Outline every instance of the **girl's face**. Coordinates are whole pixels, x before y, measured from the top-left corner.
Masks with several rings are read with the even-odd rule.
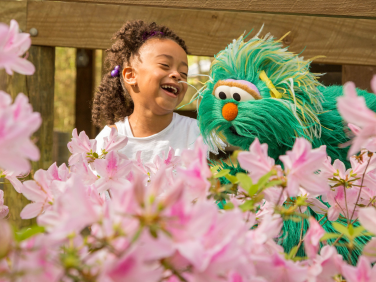
[[[187,82],[187,78],[188,68],[187,55],[183,49],[173,40],[167,39],[151,38],[140,48],[139,57],[135,57],[132,63],[134,71],[134,79],[137,85],[132,88],[131,95],[135,105],[135,108],[139,106],[150,110],[153,114],[160,115],[171,113],[183,99],[187,89],[187,83],[179,83],[179,81]]]

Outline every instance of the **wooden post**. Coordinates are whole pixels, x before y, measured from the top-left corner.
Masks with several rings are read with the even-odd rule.
[[[40,151],[40,160],[36,162],[32,162],[32,174],[39,169],[47,169],[52,163],[53,122],[54,107],[54,79],[55,51],[55,47],[33,46],[29,49],[29,59],[34,65],[36,69],[35,73],[31,76],[26,76],[15,73],[13,76],[8,76],[7,83],[7,92],[11,95],[13,99],[21,92],[27,95],[34,111],[40,112],[43,121],[41,126],[37,132],[33,136],[33,137]],[[18,194],[9,183],[5,181],[4,190],[5,205],[10,209],[9,221],[19,228],[29,226],[35,222],[35,219],[27,220],[22,220],[19,215],[24,206],[30,202],[21,194]]]
[[[77,49],[76,54],[76,91],[75,114],[75,126],[78,132],[84,131],[91,139],[95,137],[96,133],[92,125],[91,118],[91,107],[93,96],[94,91],[95,63],[95,50],[87,49]]]
[[[373,76],[376,75],[376,66],[372,66],[350,65],[343,65],[343,69],[342,82],[343,84],[348,81],[353,81],[355,84],[357,88],[363,89],[372,92],[371,88],[370,87],[370,82]]]

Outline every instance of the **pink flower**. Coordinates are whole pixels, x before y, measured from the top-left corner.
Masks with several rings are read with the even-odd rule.
[[[82,153],[83,154],[83,158],[87,158],[89,162],[91,159],[87,157],[88,152],[89,153],[95,153],[97,148],[97,143],[96,139],[90,140],[84,131],[80,132],[79,136],[77,133],[77,129],[75,128],[72,133],[72,141],[70,141],[67,145],[69,150],[72,154],[72,155],[69,159],[69,165],[74,165],[78,160],[79,162],[79,157]]]
[[[95,184],[97,188],[99,193],[101,193],[111,188],[119,187],[121,188],[130,182],[126,178],[130,171],[132,167],[132,162],[128,160],[121,159],[115,151],[111,151],[106,155],[106,159],[95,159],[94,164],[98,174],[100,175],[100,179]]]
[[[73,174],[63,185],[62,193],[55,201],[53,206],[43,214],[38,217],[37,221],[39,225],[45,226],[48,231],[51,232],[51,237],[58,240],[63,239],[69,234],[74,233],[78,234],[83,228],[92,224],[99,219],[99,214],[94,205],[95,201],[91,201],[89,196],[88,189],[84,184],[78,175]]]
[[[70,174],[69,170],[64,162],[62,165],[61,163],[60,167],[57,167],[56,163],[54,163],[48,168],[47,173],[48,171],[48,176],[50,177],[51,181],[56,180],[61,181],[65,181],[69,178]]]
[[[372,268],[370,263],[364,256],[360,256],[357,266],[355,267],[345,264],[342,267],[342,275],[345,277],[347,282],[375,282],[376,280],[376,267]]]
[[[376,237],[374,237],[364,246],[363,251],[363,253],[362,254],[372,263],[376,262]]]
[[[70,167],[71,171],[72,172],[78,175],[80,175],[81,179],[83,180],[85,184],[89,185],[94,183],[98,178],[90,168],[86,158],[83,158],[82,155],[79,155],[75,164]]]
[[[320,254],[320,255],[316,257],[315,262],[317,264],[321,266],[321,271],[319,275],[317,276],[318,280],[318,282],[332,282],[333,280],[333,276],[334,276],[341,273],[342,265],[346,264],[345,263],[342,258],[342,256],[338,254],[336,248],[332,246],[326,245],[321,249]]]
[[[8,214],[9,213],[9,209],[8,206],[4,205],[4,193],[1,189],[0,192],[0,219],[1,219],[5,218]]]
[[[376,123],[376,114],[367,107],[365,101],[364,97],[358,96],[356,90],[354,82],[347,82],[344,86],[344,96],[338,98],[337,106],[339,112],[346,121],[350,123],[354,124],[362,128]]]
[[[1,229],[0,238],[0,259],[5,257],[12,248],[13,235],[13,231],[11,226],[7,221],[0,218],[0,231]],[[2,267],[0,262],[0,274],[2,269]],[[1,263],[1,259],[0,260]]]
[[[364,148],[375,153],[376,149],[376,114],[366,106],[364,97],[358,96],[353,82],[347,82],[344,86],[344,96],[339,98],[337,104],[338,110],[344,119],[349,123],[348,125],[352,132],[354,133],[355,137],[352,141],[352,145],[348,153],[349,157]],[[371,87],[375,92],[376,86],[376,77],[375,75],[371,81]]]
[[[33,218],[41,214],[46,208],[50,207],[53,201],[53,197],[50,189],[51,181],[47,172],[43,170],[38,170],[34,176],[34,180],[25,181],[23,184],[22,190],[21,192],[25,197],[33,202],[24,207],[20,215],[22,219],[26,219]]]
[[[375,234],[376,234],[376,209],[373,207],[368,207],[364,208],[361,208],[359,211],[359,220],[363,227],[369,231]]]
[[[286,260],[281,254],[275,253],[270,256],[271,263],[259,263],[256,265],[257,273],[268,281],[273,282],[301,282],[306,281],[308,275],[307,271],[307,267],[302,266],[290,260]]]
[[[271,171],[275,164],[274,160],[268,156],[268,144],[260,144],[259,140],[256,138],[250,146],[249,152],[240,152],[238,155],[238,160],[242,168],[246,169],[249,173],[249,175],[252,179],[256,184],[260,177]]]
[[[0,168],[19,173],[24,173],[30,171],[30,165],[27,159],[35,161],[39,159],[39,151],[35,144],[30,140],[30,136],[38,129],[42,121],[39,113],[33,112],[31,106],[28,102],[28,98],[24,94],[20,93],[16,98],[14,104],[11,105],[11,99],[9,95],[2,91],[0,91]]]
[[[0,24],[0,69],[4,68],[9,75],[13,75],[13,71],[20,73],[20,74],[31,75],[34,73],[35,69],[32,63],[21,57],[29,48],[31,44],[30,35],[27,33],[19,33],[19,28],[18,24],[15,20],[11,20],[10,27],[4,24]]]
[[[181,159],[185,169],[181,168],[182,167],[177,168],[179,175],[184,179],[185,179],[190,187],[190,192],[193,198],[198,198],[203,199],[206,195],[210,186],[210,182],[208,180],[209,177],[211,177],[211,172],[208,166],[206,156],[207,158],[207,147],[208,146],[204,145],[202,137],[199,137],[196,141],[195,145],[194,150],[185,150],[182,152]]]
[[[316,257],[318,251],[320,246],[320,240],[321,238],[325,233],[324,229],[321,226],[313,217],[310,217],[309,222],[309,228],[304,238],[304,245],[305,251],[308,257],[308,258],[312,259]]]
[[[154,281],[160,281],[160,276],[161,278],[163,269],[155,267],[153,264],[148,264],[143,258],[137,251],[137,248],[133,252],[125,254],[124,256],[119,259],[114,259],[108,264],[109,268],[106,274],[111,280],[110,281],[118,282],[127,281],[137,282]]]
[[[5,175],[5,178],[9,180],[9,181],[17,192],[20,193],[22,189],[22,184],[18,178],[16,177],[20,176],[14,172],[8,171],[3,171],[3,173],[1,174]]]
[[[103,138],[104,142],[104,148],[101,149],[105,151],[105,152],[116,151],[125,147],[128,142],[128,138],[125,136],[122,137],[118,136],[118,132],[117,129],[112,127],[111,130],[110,135],[107,137],[105,137]]]
[[[310,142],[303,138],[297,138],[292,150],[287,152],[285,156],[280,156],[281,161],[284,163],[288,181],[287,193],[291,196],[297,196],[300,187],[309,192],[311,197],[317,196],[325,194],[329,191],[329,186],[325,177],[315,174],[327,157],[326,152],[326,147],[322,146],[317,149],[312,149]]]

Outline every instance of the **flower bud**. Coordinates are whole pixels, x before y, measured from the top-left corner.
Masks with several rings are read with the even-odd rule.
[[[13,239],[12,229],[10,225],[7,221],[3,220],[0,220],[0,260],[6,256],[9,252],[10,251]]]

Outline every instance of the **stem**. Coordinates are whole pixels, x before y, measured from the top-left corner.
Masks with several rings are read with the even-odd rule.
[[[328,220],[327,218],[326,221],[322,224],[320,225],[323,226]]]
[[[297,248],[297,250],[294,256],[295,257],[303,241],[302,236],[303,238],[303,232],[304,222],[304,218],[302,217],[301,227],[300,232],[300,237],[299,242]],[[301,212],[301,208],[299,207],[300,212]]]
[[[359,201],[363,186],[364,179],[369,165],[371,159],[373,155],[374,154],[369,152],[368,155],[370,155],[369,158],[368,162],[363,175],[362,178],[360,189],[358,195],[357,200],[354,207],[350,220],[350,223],[354,215],[357,205]]]
[[[161,263],[166,269],[171,270],[171,271],[175,276],[179,278],[180,281],[184,282],[188,282],[176,269],[165,260],[162,260]]]
[[[347,215],[347,223],[350,224],[349,219],[349,212],[347,202],[347,197],[346,188],[344,184],[343,186],[345,199],[345,203]]]
[[[325,217],[326,219],[327,214],[326,214],[317,222],[320,223]]]
[[[338,241],[342,238],[343,234],[339,234],[341,235],[336,239],[332,245],[334,246],[337,242],[338,244]]]
[[[279,205],[279,203],[281,199],[283,194],[284,189],[282,186],[281,191],[281,193],[280,194],[277,202],[276,205]]]

